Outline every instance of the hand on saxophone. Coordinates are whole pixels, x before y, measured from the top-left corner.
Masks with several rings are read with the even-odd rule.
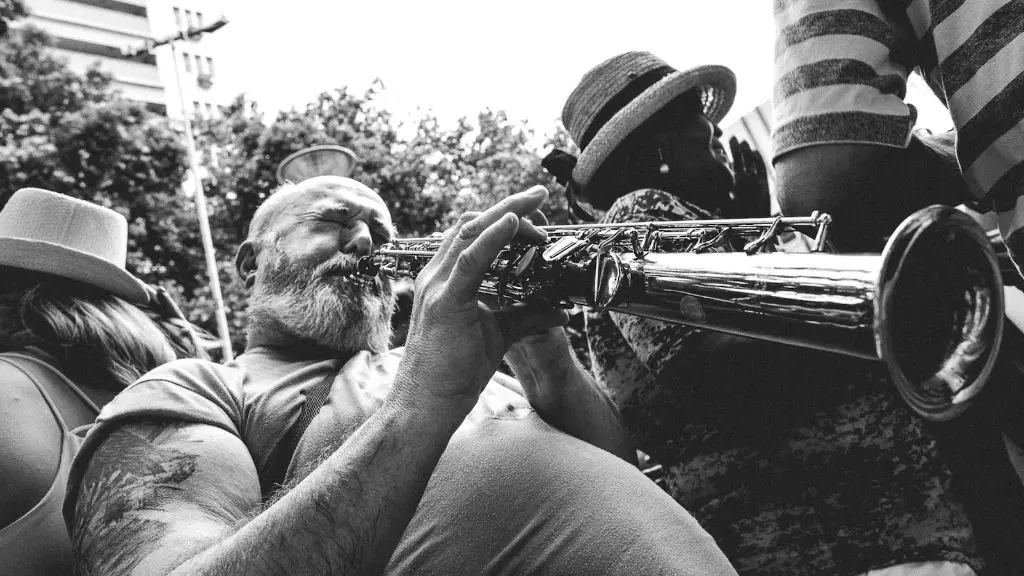
[[[575,356],[563,327],[568,321],[568,312],[558,309],[564,319],[558,325],[520,339],[511,346],[505,358],[516,373],[530,402],[535,406],[544,406],[556,403],[562,399],[557,397],[566,390],[562,387],[553,387],[544,385],[551,382],[562,382],[568,372],[576,368]],[[547,217],[537,209],[526,218],[538,227],[548,225]],[[535,304],[516,304],[524,309]]]
[[[453,228],[447,232],[435,255],[417,277],[414,301],[404,358],[395,381],[396,388],[469,411],[511,345],[526,335],[539,333],[565,322],[565,311],[530,307],[512,307],[494,311],[476,299],[479,287],[494,260],[503,248],[517,238],[526,242],[542,243],[547,234],[523,217],[534,213],[548,197],[545,187],[538,186],[509,197],[483,213],[464,214]]]

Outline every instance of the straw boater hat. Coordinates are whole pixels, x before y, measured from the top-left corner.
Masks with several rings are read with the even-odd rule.
[[[125,270],[128,233],[127,221],[122,215],[112,210],[75,198],[36,188],[25,188],[16,192],[0,212],[0,265],[41,272],[78,281],[99,288],[135,304],[148,304],[150,293],[145,284]]]
[[[354,152],[344,147],[333,145],[322,145],[304,149],[289,156],[280,164],[276,173],[277,180],[281,184],[287,182],[298,183],[311,177],[330,175],[348,177],[356,165],[357,158]]]
[[[700,89],[704,116],[714,124],[718,124],[731,108],[736,92],[735,74],[725,66],[709,65],[678,71],[649,52],[628,52],[606,60],[586,73],[568,99],[562,111],[562,122],[582,152],[572,166],[547,157],[545,167],[561,181],[573,184],[583,194],[600,166],[623,140],[653,115],[679,96],[692,89]],[[567,156],[564,152],[556,151],[561,160]]]

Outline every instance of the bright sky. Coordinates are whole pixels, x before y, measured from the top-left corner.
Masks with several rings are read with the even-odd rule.
[[[377,76],[386,83],[384,106],[399,114],[428,108],[447,121],[488,108],[505,110],[513,118],[526,120],[541,132],[548,132],[558,119],[563,102],[585,71],[608,57],[628,50],[648,50],[680,69],[703,64],[725,64],[738,75],[738,95],[724,126],[771,97],[773,48],[772,3],[761,0],[636,0],[629,2],[586,0],[520,0],[516,2],[449,0],[366,0],[359,2],[332,0],[293,0],[275,3],[246,0],[219,0],[231,23],[208,40],[221,46],[218,73],[224,86],[235,92],[247,92],[266,112],[306,104],[319,92],[345,86],[361,94]],[[921,97],[912,90],[911,99],[918,103],[923,124],[940,130],[950,127],[946,112],[929,93]]]

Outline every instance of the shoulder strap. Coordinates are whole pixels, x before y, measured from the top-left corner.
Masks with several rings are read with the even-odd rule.
[[[85,393],[59,370],[47,362],[30,354],[11,352],[0,353],[0,358],[20,370],[31,378],[66,431],[83,424],[92,422],[98,415],[100,410]]]
[[[300,417],[292,428],[288,431],[271,458],[265,476],[261,481],[261,488],[264,499],[281,486],[284,481],[290,463],[298,444],[312,420],[320,411],[329,397],[332,385],[339,372],[328,373],[307,395]]]

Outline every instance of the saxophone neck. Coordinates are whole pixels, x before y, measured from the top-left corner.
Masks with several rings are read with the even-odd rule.
[[[357,263],[357,272],[365,276],[372,277],[381,274],[382,260],[377,254],[372,254],[360,258]]]

